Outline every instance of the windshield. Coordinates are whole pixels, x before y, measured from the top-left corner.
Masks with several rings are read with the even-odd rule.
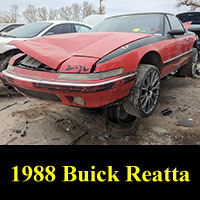
[[[4,35],[4,37],[22,38],[31,38],[36,36],[40,33],[45,29],[51,25],[52,25],[52,23],[46,22],[36,22],[34,23],[30,23],[13,30]]]
[[[101,23],[96,26],[92,29],[91,28],[91,32],[123,32],[146,33],[151,34],[158,33],[162,33],[162,29],[163,15],[157,14],[142,14],[140,15],[133,15],[121,16],[117,17],[109,18],[105,20]]]
[[[200,13],[189,13],[185,14],[181,14],[176,16],[184,23],[187,22],[192,21],[192,24],[200,24]]]

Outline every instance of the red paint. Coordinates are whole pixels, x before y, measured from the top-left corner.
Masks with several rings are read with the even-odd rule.
[[[51,36],[32,39],[24,41],[13,41],[8,44],[13,44],[22,51],[27,53],[29,55],[50,67],[57,70],[61,63],[65,62],[68,59],[73,56],[87,56],[96,58],[100,58],[106,55],[112,51],[123,45],[142,38],[151,36],[148,34],[126,33],[83,33],[79,34],[78,33],[74,34],[66,34]]]

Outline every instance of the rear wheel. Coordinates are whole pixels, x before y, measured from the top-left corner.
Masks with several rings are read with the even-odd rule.
[[[177,74],[180,76],[185,77],[192,77],[197,73],[198,57],[199,57],[198,50],[195,48],[192,49],[192,54],[189,59],[187,64],[179,69]]]

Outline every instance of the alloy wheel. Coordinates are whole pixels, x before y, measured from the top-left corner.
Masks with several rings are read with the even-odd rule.
[[[146,78],[143,82],[142,89],[142,91],[140,99],[141,107],[144,113],[148,114],[149,113],[154,109],[157,103],[159,97],[160,85],[160,79],[159,75],[157,71],[152,70],[147,74]]]
[[[193,57],[191,70],[192,74],[192,75],[196,74],[197,70],[198,58],[198,51],[196,51]]]

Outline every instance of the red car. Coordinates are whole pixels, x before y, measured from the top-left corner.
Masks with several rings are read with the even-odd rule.
[[[147,118],[153,113],[158,101],[160,92],[160,79],[172,72],[176,70],[183,76],[192,76],[196,73],[198,59],[197,42],[197,37],[193,32],[188,32],[184,26],[176,16],[164,13],[148,13],[144,14],[135,14],[112,17],[108,18],[92,29],[90,33],[56,35],[23,41],[11,42],[22,52],[10,59],[8,68],[1,73],[1,77],[15,88],[19,92],[27,96],[55,103],[78,107],[95,108],[106,106],[108,118],[114,122],[119,123],[128,123],[132,121],[137,117]]]

